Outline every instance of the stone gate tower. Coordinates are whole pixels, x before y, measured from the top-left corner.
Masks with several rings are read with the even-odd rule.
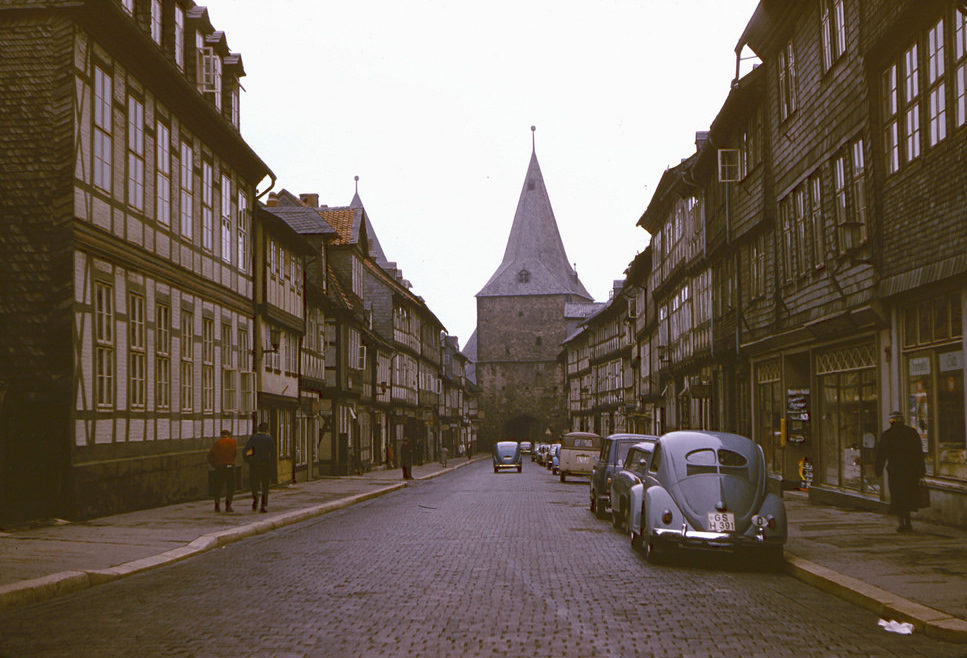
[[[480,436],[483,449],[502,439],[543,441],[548,429],[558,438],[567,423],[563,378],[558,359],[565,333],[565,307],[567,303],[593,301],[570,264],[563,245],[536,155],[533,150],[502,262],[485,286],[477,294],[476,377],[480,392],[479,404],[482,414]]]

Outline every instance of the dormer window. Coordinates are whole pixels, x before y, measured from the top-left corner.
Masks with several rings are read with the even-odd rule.
[[[530,279],[530,273],[526,269],[522,269],[518,274],[518,283],[528,283]]]
[[[198,51],[197,81],[198,89],[205,95],[211,94],[217,108],[221,109],[221,88],[222,64],[220,56],[216,54],[213,47],[200,45],[204,38],[200,33],[198,37],[199,44]]]
[[[175,8],[174,41],[174,51],[176,64],[179,70],[184,71],[185,65],[185,11],[181,4],[177,4]]]

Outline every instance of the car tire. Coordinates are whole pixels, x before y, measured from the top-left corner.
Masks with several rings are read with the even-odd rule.
[[[495,466],[494,468],[494,472],[496,475],[499,471],[499,468]]]
[[[560,473],[560,482],[564,483],[566,481],[566,477],[564,472],[562,470]]]
[[[596,502],[595,516],[599,519],[605,519],[607,515],[607,509],[603,502],[603,498],[598,498]]]
[[[622,520],[624,515],[623,511],[623,507],[620,501],[616,504],[612,500],[612,514],[611,516],[612,526],[616,529],[622,530]]]
[[[522,467],[523,466],[519,465],[517,467],[517,472],[520,473],[522,472]]]
[[[665,549],[661,546],[660,541],[655,537],[650,537],[644,542],[647,561],[652,564],[660,564],[664,562],[666,558]]]
[[[633,550],[639,550],[642,546],[642,538],[640,534],[631,530],[630,535],[630,540],[631,546]]]
[[[597,516],[597,498],[595,493],[593,489],[590,492],[590,497],[589,510]]]

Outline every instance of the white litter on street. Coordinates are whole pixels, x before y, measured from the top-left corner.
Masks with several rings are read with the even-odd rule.
[[[900,622],[893,620],[880,619],[878,625],[886,630],[886,631],[900,634],[909,635],[913,633],[914,627],[912,623]]]

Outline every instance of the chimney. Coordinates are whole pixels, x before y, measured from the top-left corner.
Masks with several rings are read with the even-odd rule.
[[[266,205],[268,207],[278,207],[278,195],[274,192],[270,192],[268,198]]]
[[[299,195],[301,202],[308,206],[315,208],[319,207],[319,193],[303,193]]]
[[[696,148],[699,152],[709,140],[709,131],[697,131],[695,135],[695,140]]]

